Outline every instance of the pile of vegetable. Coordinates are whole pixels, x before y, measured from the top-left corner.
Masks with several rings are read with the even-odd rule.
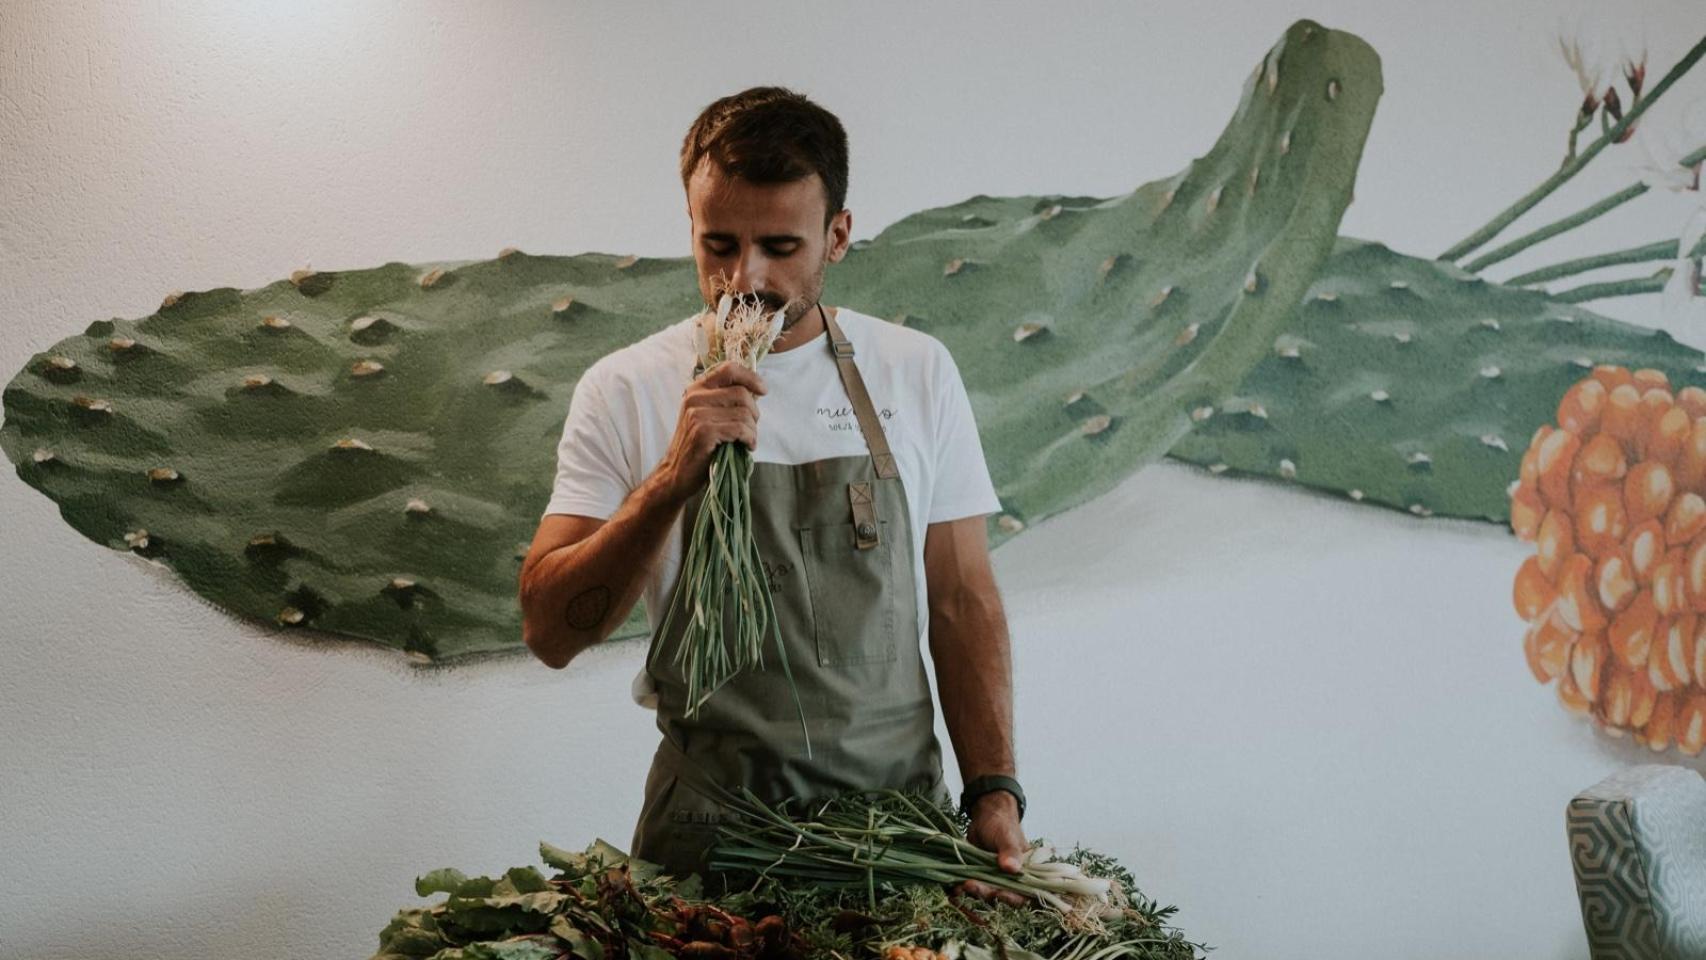
[[[743,797],[719,831],[710,884],[697,875],[676,879],[600,840],[576,854],[542,842],[541,857],[557,873],[549,879],[533,866],[511,868],[499,878],[469,877],[454,869],[440,869],[416,879],[416,895],[447,894],[440,904],[402,910],[381,933],[376,960],[531,960],[688,957],[757,960],[820,958],[887,960],[1117,960],[1195,960],[1205,949],[1166,924],[1176,909],[1145,899],[1127,870],[1107,856],[1080,848],[1057,859],[1044,843],[1033,844],[1020,875],[998,875],[991,855],[965,842],[965,819],[921,795],[888,793],[837,798],[800,815]],[[959,895],[951,885],[973,877],[1041,897],[1021,907]],[[773,847],[788,832],[800,841]]]
[[[952,812],[894,789],[869,795],[834,798],[799,818],[765,804],[747,790],[727,801],[740,817],[722,829],[711,859],[712,869],[752,872],[758,876],[801,880],[828,887],[864,889],[871,909],[877,907],[877,883],[899,886],[914,883],[954,884],[975,880],[1034,899],[1060,913],[1066,926],[1101,932],[1100,920],[1121,918],[1128,905],[1121,882],[1113,878],[1088,876],[1079,864],[1055,859],[1053,848],[1033,844],[1016,876],[998,868],[996,855],[969,842]]]

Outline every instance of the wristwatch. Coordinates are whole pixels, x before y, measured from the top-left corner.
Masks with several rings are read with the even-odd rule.
[[[1016,799],[1019,819],[1022,820],[1026,806],[1025,795],[1018,781],[1014,778],[1002,775],[984,775],[974,778],[965,785],[960,802],[961,810],[967,817],[971,816],[972,807],[982,795],[998,790],[1003,790],[1009,793]]]

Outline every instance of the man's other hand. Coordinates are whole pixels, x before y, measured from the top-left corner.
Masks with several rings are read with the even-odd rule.
[[[995,790],[981,796],[974,802],[967,839],[976,846],[996,853],[1000,871],[1010,874],[1020,874],[1023,857],[1029,846],[1020,825],[1016,798],[1004,790]],[[993,899],[1020,907],[1029,901],[1024,895],[977,880],[966,880],[956,888],[957,892],[984,899]]]

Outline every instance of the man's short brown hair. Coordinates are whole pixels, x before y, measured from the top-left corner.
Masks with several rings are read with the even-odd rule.
[[[705,108],[691,126],[683,142],[680,161],[684,189],[703,158],[708,158],[726,173],[753,183],[780,183],[798,181],[815,172],[821,178],[826,198],[825,228],[845,204],[848,176],[848,151],[845,131],[837,117],[800,93],[781,87],[760,85],[716,100]]]

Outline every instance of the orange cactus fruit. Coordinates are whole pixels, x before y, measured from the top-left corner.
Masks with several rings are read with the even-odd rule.
[[[1590,702],[1597,701],[1601,693],[1603,679],[1610,656],[1609,648],[1602,633],[1583,634],[1570,648],[1568,674],[1579,693]]]
[[[1513,603],[1518,614],[1526,621],[1534,621],[1557,597],[1558,593],[1552,582],[1541,570],[1538,555],[1531,555],[1523,561],[1513,585]]]
[[[1642,730],[1640,739],[1651,751],[1658,752],[1666,750],[1673,742],[1678,710],[1677,696],[1669,693],[1661,693],[1656,697],[1653,709],[1647,723]]]
[[[1687,613],[1662,622],[1655,634],[1655,644],[1649,653],[1648,674],[1654,688],[1661,693],[1683,688],[1688,683],[1696,636],[1697,618],[1693,613]]]
[[[1695,539],[1686,550],[1684,564],[1684,583],[1687,605],[1693,612],[1706,613],[1706,535]]]
[[[1646,448],[1647,457],[1675,466],[1679,465],[1682,453],[1692,431],[1693,419],[1683,407],[1673,406],[1661,415],[1653,426]]]
[[[1644,368],[1633,371],[1632,378],[1633,384],[1644,393],[1649,390],[1655,388],[1670,391],[1671,385],[1667,375],[1662,371],[1650,368]]]
[[[1530,626],[1524,638],[1524,654],[1536,681],[1543,684],[1564,674],[1569,661],[1570,649],[1578,634],[1565,623],[1554,604],[1546,609]]]
[[[1531,672],[1539,683],[1555,682],[1560,703],[1571,712],[1589,715],[1611,736],[1627,734],[1657,752],[1675,747],[1693,757],[1706,751],[1706,386],[1673,384],[1664,371],[1602,364],[1568,387],[1558,401],[1555,423],[1536,427],[1508,493],[1512,533],[1535,548],[1516,570],[1511,596],[1514,609],[1526,622],[1522,648]]]
[[[1637,525],[1649,519],[1661,516],[1668,508],[1675,493],[1674,475],[1664,463],[1654,460],[1645,460],[1630,468],[1623,482],[1624,501],[1629,520],[1632,525]],[[1543,472],[1542,481],[1546,478]]]
[[[1638,388],[1630,383],[1615,388],[1609,393],[1601,421],[1601,430],[1624,443],[1632,446],[1642,425],[1641,394]]]
[[[1513,531],[1518,538],[1526,542],[1533,542],[1536,538],[1546,508],[1532,485],[1520,485],[1512,494],[1510,511]]]
[[[1541,568],[1548,578],[1556,581],[1565,560],[1575,552],[1574,534],[1568,514],[1561,509],[1548,510],[1542,521],[1537,534],[1537,554]]]
[[[1592,704],[1584,694],[1578,689],[1572,675],[1568,672],[1564,672],[1559,678],[1556,687],[1558,697],[1562,705],[1571,712],[1582,715],[1592,715]]]
[[[1598,381],[1609,391],[1624,385],[1633,385],[1634,381],[1633,374],[1625,367],[1609,364],[1595,365],[1591,372],[1591,376]]]
[[[1690,665],[1690,676],[1695,687],[1706,688],[1706,617],[1696,617],[1697,624],[1692,646],[1692,655]]]
[[[1601,559],[1596,567],[1595,580],[1600,604],[1609,613],[1614,614],[1627,606],[1636,594],[1638,588],[1627,558],[1620,552]],[[1528,558],[1534,562],[1532,575],[1540,575],[1537,556]],[[1519,567],[1519,581],[1523,575],[1523,570]],[[1528,560],[1523,566],[1528,567]]]
[[[1678,481],[1683,488],[1697,491],[1706,488],[1706,417],[1699,417],[1693,423],[1678,460]]]
[[[1685,554],[1681,548],[1673,548],[1664,555],[1654,569],[1651,589],[1655,611],[1661,616],[1670,616],[1683,612],[1688,606],[1685,577]]]
[[[1706,692],[1692,691],[1685,698],[1678,714],[1675,731],[1678,749],[1690,756],[1697,756],[1706,745]]]
[[[1628,727],[1634,696],[1631,673],[1617,667],[1614,660],[1603,679],[1602,694],[1596,705],[1596,714],[1609,733],[1615,733]]]
[[[1664,517],[1664,530],[1667,543],[1682,544],[1694,539],[1706,526],[1706,499],[1693,492],[1686,492],[1674,498]]]
[[[1676,401],[1678,405],[1685,410],[1692,420],[1706,415],[1706,390],[1696,386],[1686,386],[1676,393]]]
[[[1576,487],[1575,508],[1575,543],[1578,548],[1596,559],[1603,558],[1621,550],[1630,527],[1621,492],[1615,484],[1581,484]]]
[[[1634,527],[1625,545],[1626,552],[1638,583],[1646,585],[1651,583],[1654,569],[1668,547],[1658,520],[1650,520]]]
[[[1602,414],[1605,409],[1609,392],[1601,382],[1590,377],[1577,382],[1567,389],[1559,403],[1556,417],[1559,428],[1584,436],[1598,431]]]
[[[1571,505],[1570,481],[1575,459],[1581,444],[1577,435],[1561,428],[1552,432],[1542,441],[1536,459],[1536,468],[1538,472],[1538,486],[1544,500],[1549,507],[1569,509]]]
[[[1629,717],[1629,726],[1634,729],[1645,727],[1650,719],[1657,696],[1657,691],[1653,686],[1646,671],[1635,671],[1630,674],[1630,683],[1632,694]]]
[[[1627,459],[1621,444],[1615,438],[1600,432],[1583,442],[1577,454],[1573,469],[1573,479],[1579,484],[1585,481],[1589,483],[1621,480],[1626,474],[1628,468]]]
[[[1607,624],[1607,614],[1599,602],[1593,560],[1585,554],[1576,553],[1567,560],[1558,582],[1557,597],[1554,608],[1566,625],[1576,632],[1592,632],[1604,629]]]
[[[1538,457],[1543,442],[1555,431],[1550,425],[1542,424],[1535,431],[1521,459],[1519,469],[1519,479],[1522,485],[1531,490],[1537,490],[1539,481]]]
[[[1619,662],[1629,669],[1645,668],[1658,620],[1650,590],[1641,590],[1625,609],[1612,619],[1607,631],[1607,639],[1610,647]]]
[[[1668,389],[1653,388],[1642,391],[1638,407],[1638,426],[1633,439],[1635,456],[1644,459],[1650,457],[1658,422],[1664,415],[1674,408],[1674,397]]]

